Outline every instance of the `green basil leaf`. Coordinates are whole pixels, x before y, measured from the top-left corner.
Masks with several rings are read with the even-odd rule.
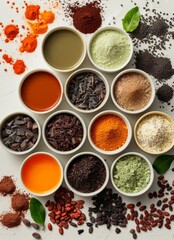
[[[140,20],[140,15],[138,6],[135,7],[128,11],[126,15],[125,14],[123,21],[122,19],[122,24],[125,31],[128,32],[132,32],[138,27]]]
[[[163,174],[169,169],[171,164],[174,159],[174,155],[160,155],[162,156],[158,156],[153,163],[153,167],[158,174]]]
[[[45,209],[44,207],[40,201],[34,198],[31,198],[30,201],[30,212],[31,216],[34,221],[35,222],[39,224],[44,225],[46,214]]]

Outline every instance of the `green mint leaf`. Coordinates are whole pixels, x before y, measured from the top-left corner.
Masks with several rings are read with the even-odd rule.
[[[138,6],[135,7],[128,11],[124,17],[123,21],[122,19],[122,24],[125,31],[128,32],[132,32],[138,27],[140,20],[140,15]]]
[[[31,216],[34,221],[34,222],[39,224],[44,225],[46,214],[45,209],[41,202],[38,200],[34,198],[31,198],[30,201],[30,212]]]
[[[171,164],[174,159],[174,155],[160,155],[162,156],[158,156],[153,163],[153,167],[158,174],[163,174],[169,169]]]

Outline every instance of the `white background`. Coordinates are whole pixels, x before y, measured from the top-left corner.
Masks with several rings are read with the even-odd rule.
[[[22,78],[27,72],[38,68],[42,68],[51,70],[45,63],[42,57],[41,50],[41,45],[44,35],[39,35],[38,40],[39,44],[35,52],[30,54],[26,53],[21,54],[16,50],[20,47],[20,42],[19,38],[7,44],[3,43],[5,38],[2,29],[0,29],[0,48],[4,50],[0,54],[0,121],[9,114],[22,111],[27,113],[27,111],[22,105],[19,100],[18,93],[18,87]],[[55,225],[52,233],[47,230],[41,232],[42,238],[46,240],[63,239],[93,239],[110,240],[116,238],[121,240],[126,239],[132,239],[132,237],[128,230],[135,227],[135,224],[129,222],[127,228],[123,229],[121,234],[118,237],[115,232],[115,227],[113,227],[109,230],[106,229],[106,226],[102,226],[95,230],[91,236],[88,232],[88,228],[84,225],[78,229],[85,229],[85,232],[79,236],[76,229],[72,227],[65,231],[63,236],[59,236],[57,227]],[[125,0],[102,0],[102,4],[106,6],[105,15],[105,19],[103,22],[103,26],[107,26],[109,23],[113,24],[112,18],[115,17],[117,26],[121,26],[121,20],[127,11],[134,6],[135,1]],[[0,178],[6,175],[13,175],[18,187],[22,189],[19,176],[19,171],[22,161],[28,156],[15,156],[7,152],[0,145]],[[19,7],[19,13],[17,14],[14,9],[10,8],[11,4],[7,5],[5,0],[0,0],[0,22],[3,22],[4,26],[10,23],[11,19],[14,19],[14,24],[27,25],[24,16],[23,2],[19,0],[15,1],[17,7]],[[22,225],[16,228],[11,229],[7,229],[0,225],[0,239],[4,240],[8,240],[12,239],[17,240],[32,239],[31,235],[33,230],[29,229]],[[144,240],[159,239],[163,239],[172,240],[174,232],[174,223],[172,223],[172,230],[167,230],[163,227],[161,231],[157,228],[150,232],[146,233],[142,233],[138,235],[138,239]],[[27,69],[25,73],[21,75],[16,75],[14,74],[11,66],[4,63],[2,63],[2,56],[5,52],[16,59],[24,59],[27,66]],[[156,9],[159,11],[168,12],[171,16],[174,11],[174,2],[167,0],[160,0],[158,5],[156,0],[154,3],[149,3],[150,9]],[[59,10],[52,9],[56,14],[56,18],[54,23],[49,25],[49,29],[62,25],[72,25],[72,21],[63,21],[63,12],[60,6]],[[10,209],[10,198],[0,196],[0,214]],[[53,0],[51,1],[34,0],[26,2],[40,5],[42,10],[51,8],[52,4],[53,3],[57,2]],[[149,206],[152,202],[147,198],[147,194],[137,198],[127,198],[123,197],[123,200],[127,202],[134,202],[141,201]],[[64,167],[66,163],[73,155],[63,156],[53,153],[61,162]],[[52,153],[41,140],[34,152],[40,151],[44,151]],[[142,152],[135,144],[133,138],[130,145],[125,152],[134,151]],[[85,121],[87,127],[90,120],[95,114],[79,114]],[[141,14],[145,14],[143,8],[146,4],[145,0],[137,0],[137,4],[140,8]],[[110,109],[117,110],[114,106],[110,97],[103,110]],[[34,115],[41,125],[42,126],[48,115]],[[71,108],[63,97],[63,101],[57,110],[66,109],[71,109]],[[63,85],[70,74],[63,74],[56,72]],[[91,151],[95,152],[86,140],[85,145],[78,151]],[[109,167],[117,156],[110,156],[102,155],[106,160]],[[135,122],[141,115],[127,115],[133,127]],[[173,49],[169,51],[164,51],[165,56],[170,57],[174,67]],[[160,110],[159,106],[160,102],[156,99],[150,110]],[[116,74],[106,74],[104,73],[110,85]],[[172,171],[170,169],[165,176],[170,181],[174,179]],[[91,200],[86,198],[84,211],[87,213],[88,206],[91,206]],[[92,67],[92,66],[87,57],[81,67]],[[174,115],[166,105],[163,111],[169,113],[173,118]],[[153,162],[155,156],[150,155],[143,153]],[[157,188],[155,181],[152,187],[151,191]],[[84,36],[87,43],[91,35],[87,36]],[[44,203],[47,198],[38,198]],[[2,70],[5,68],[9,69],[7,73]],[[28,211],[27,218],[32,220]],[[25,30],[21,30],[21,26],[19,30],[25,34]],[[174,80],[170,79],[169,82],[170,85]],[[75,195],[76,199],[80,199],[82,198]],[[108,186],[111,187],[111,183],[109,182]],[[73,2],[68,0],[67,0],[64,2]],[[48,222],[48,217],[46,220],[46,225]],[[174,153],[171,150],[169,154]],[[132,67],[130,63],[128,67]],[[123,4],[124,7],[119,6]]]

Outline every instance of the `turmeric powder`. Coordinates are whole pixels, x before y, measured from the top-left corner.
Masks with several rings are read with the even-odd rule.
[[[96,119],[93,124],[91,130],[91,137],[94,144],[99,148],[105,151],[113,151],[119,148],[124,145],[127,139],[128,135],[128,129],[125,123],[120,117],[113,114],[106,114]]]
[[[25,51],[30,53],[34,51],[36,49],[37,45],[37,39],[33,36],[31,35],[26,37],[21,41],[22,45],[19,50],[21,51],[19,52],[23,52]]]

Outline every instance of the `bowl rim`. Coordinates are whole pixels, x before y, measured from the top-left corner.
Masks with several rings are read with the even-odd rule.
[[[54,193],[61,185],[63,181],[63,168],[61,162],[52,154],[47,152],[39,151],[40,152],[36,152],[31,154],[25,158],[20,167],[20,179],[22,184],[27,191],[32,194],[36,196],[45,197],[43,196],[48,196]],[[58,164],[60,168],[61,172],[61,178],[59,184],[53,189],[45,193],[36,193],[28,189],[24,183],[23,179],[22,178],[22,170],[26,162],[33,156],[37,155],[39,154],[43,154],[51,156]]]
[[[49,113],[56,109],[61,103],[62,102],[63,94],[63,88],[62,83],[60,79],[60,77],[59,79],[57,75],[56,77],[56,74],[49,70],[41,68],[37,68],[39,69],[35,69],[30,71],[24,76],[23,77],[19,85],[18,90],[18,94],[20,101],[24,107],[28,110],[32,112],[40,115]],[[22,86],[25,80],[31,75],[35,73],[37,73],[38,72],[45,72],[50,74],[56,78],[60,86],[61,92],[60,97],[57,103],[51,108],[47,110],[43,111],[37,111],[30,108],[25,104],[22,98],[21,92]]]
[[[41,138],[41,128],[39,123],[36,118],[28,113],[24,112],[14,112],[9,114],[5,117],[4,117],[0,124],[0,140],[2,147],[10,153],[14,154],[15,155],[22,155],[27,154],[34,150],[39,143],[39,142]],[[6,146],[3,142],[1,134],[1,131],[5,122],[9,119],[18,115],[25,115],[33,119],[36,124],[37,124],[38,128],[38,137],[36,143],[29,149],[24,151],[18,152],[11,149]]]
[[[125,67],[127,66],[127,65],[130,61],[133,55],[133,44],[132,40],[127,32],[122,29],[121,27],[113,26],[105,26],[107,27],[102,27],[98,29],[98,30],[93,33],[88,43],[87,49],[87,53],[89,58],[91,62],[98,70],[108,73],[112,73],[117,72],[121,70]],[[127,38],[130,45],[130,52],[129,56],[127,60],[123,65],[118,68],[114,69],[106,69],[101,67],[94,62],[91,55],[90,51],[90,47],[92,42],[97,35],[101,32],[105,31],[107,30],[115,30],[120,32],[124,34]]]
[[[97,111],[103,107],[106,103],[109,97],[109,85],[107,80],[105,76],[97,70],[92,68],[82,68],[73,72],[67,79],[65,83],[64,90],[64,94],[66,99],[68,103],[71,107],[79,112],[84,113],[92,113]],[[84,72],[91,72],[97,75],[103,81],[105,85],[106,93],[104,98],[100,105],[97,108],[89,110],[84,110],[77,107],[72,103],[71,102],[68,96],[68,90],[69,84],[72,79],[72,78],[81,73],[83,73]]]
[[[138,141],[137,138],[136,134],[137,128],[139,124],[142,120],[148,116],[153,115],[160,115],[165,117],[166,118],[172,123],[174,129],[174,120],[167,114],[163,112],[159,111],[151,111],[149,112],[148,112],[142,115],[136,122],[134,126],[134,138],[136,143],[140,149],[147,153],[154,155],[164,154],[165,153],[172,149],[174,145],[174,137],[173,139],[173,143],[168,148],[163,151],[159,152],[149,151],[141,146]]]
[[[102,154],[109,155],[114,155],[119,153],[126,149],[130,143],[132,138],[132,128],[130,123],[127,117],[121,113],[113,110],[106,110],[104,111],[103,111],[94,116],[91,120],[88,127],[88,138],[89,142],[93,148],[97,151]],[[107,114],[112,114],[117,116],[121,118],[125,123],[127,127],[128,131],[128,134],[127,139],[124,145],[117,149],[112,151],[105,151],[96,146],[93,142],[91,136],[91,129],[93,124],[96,120],[98,118],[105,115],[109,115]]]
[[[116,191],[125,196],[132,197],[136,197],[141,195],[148,191],[152,185],[154,180],[154,171],[152,165],[150,161],[147,157],[140,153],[136,152],[129,152],[125,153],[121,155],[115,159],[111,166],[110,172],[110,176],[112,184]],[[117,161],[126,156],[128,156],[131,155],[139,156],[145,160],[149,167],[150,171],[150,180],[149,182],[144,189],[143,189],[139,192],[134,193],[130,193],[124,192],[117,187],[113,179],[113,171],[115,166],[117,162]]]
[[[42,130],[42,135],[44,142],[49,149],[58,154],[65,155],[71,154],[79,150],[83,145],[86,139],[87,132],[86,130],[86,126],[83,119],[75,112],[74,112],[70,110],[59,110],[61,111],[57,111],[53,113],[49,116],[46,119],[43,125]],[[82,140],[79,145],[75,148],[71,150],[67,151],[61,151],[57,150],[50,145],[47,140],[45,134],[45,130],[48,123],[54,116],[59,115],[61,114],[69,114],[74,116],[78,118],[82,125],[83,131],[83,136]]]
[[[102,191],[106,186],[108,184],[109,178],[109,168],[106,162],[101,156],[96,153],[88,151],[86,152],[87,151],[78,153],[69,159],[65,166],[64,171],[64,178],[65,182],[69,189],[75,193],[76,194],[80,196],[86,197],[90,197],[96,195]],[[106,172],[106,176],[105,181],[101,187],[97,190],[93,192],[88,193],[84,193],[77,190],[72,187],[69,182],[67,176],[68,168],[72,161],[73,161],[78,157],[83,155],[92,155],[96,157],[101,161],[102,161],[103,164],[105,168]]]
[[[117,75],[116,75],[112,82],[111,87],[111,97],[113,102],[117,108],[123,112],[130,114],[137,114],[141,113],[145,111],[151,106],[154,101],[155,97],[155,87],[153,82],[152,79],[149,74],[146,73],[146,72],[139,69],[134,68],[130,68],[122,71]],[[129,110],[126,109],[120,106],[117,102],[114,95],[114,88],[119,78],[123,75],[127,73],[132,73],[132,72],[141,74],[146,77],[146,78],[149,82],[151,87],[151,97],[149,101],[146,106],[141,109],[133,111]]]
[[[60,27],[56,27],[48,31],[44,37],[41,46],[41,50],[42,56],[47,65],[53,69],[54,70],[59,72],[66,73],[73,71],[79,67],[83,62],[86,56],[87,49],[86,47],[86,43],[82,34],[76,29],[72,27],[68,26],[58,26]],[[81,39],[83,46],[83,50],[81,57],[77,63],[77,64],[72,67],[73,68],[67,69],[60,69],[53,66],[46,60],[44,53],[44,45],[46,41],[47,38],[54,32],[60,30],[68,30],[75,33]]]

